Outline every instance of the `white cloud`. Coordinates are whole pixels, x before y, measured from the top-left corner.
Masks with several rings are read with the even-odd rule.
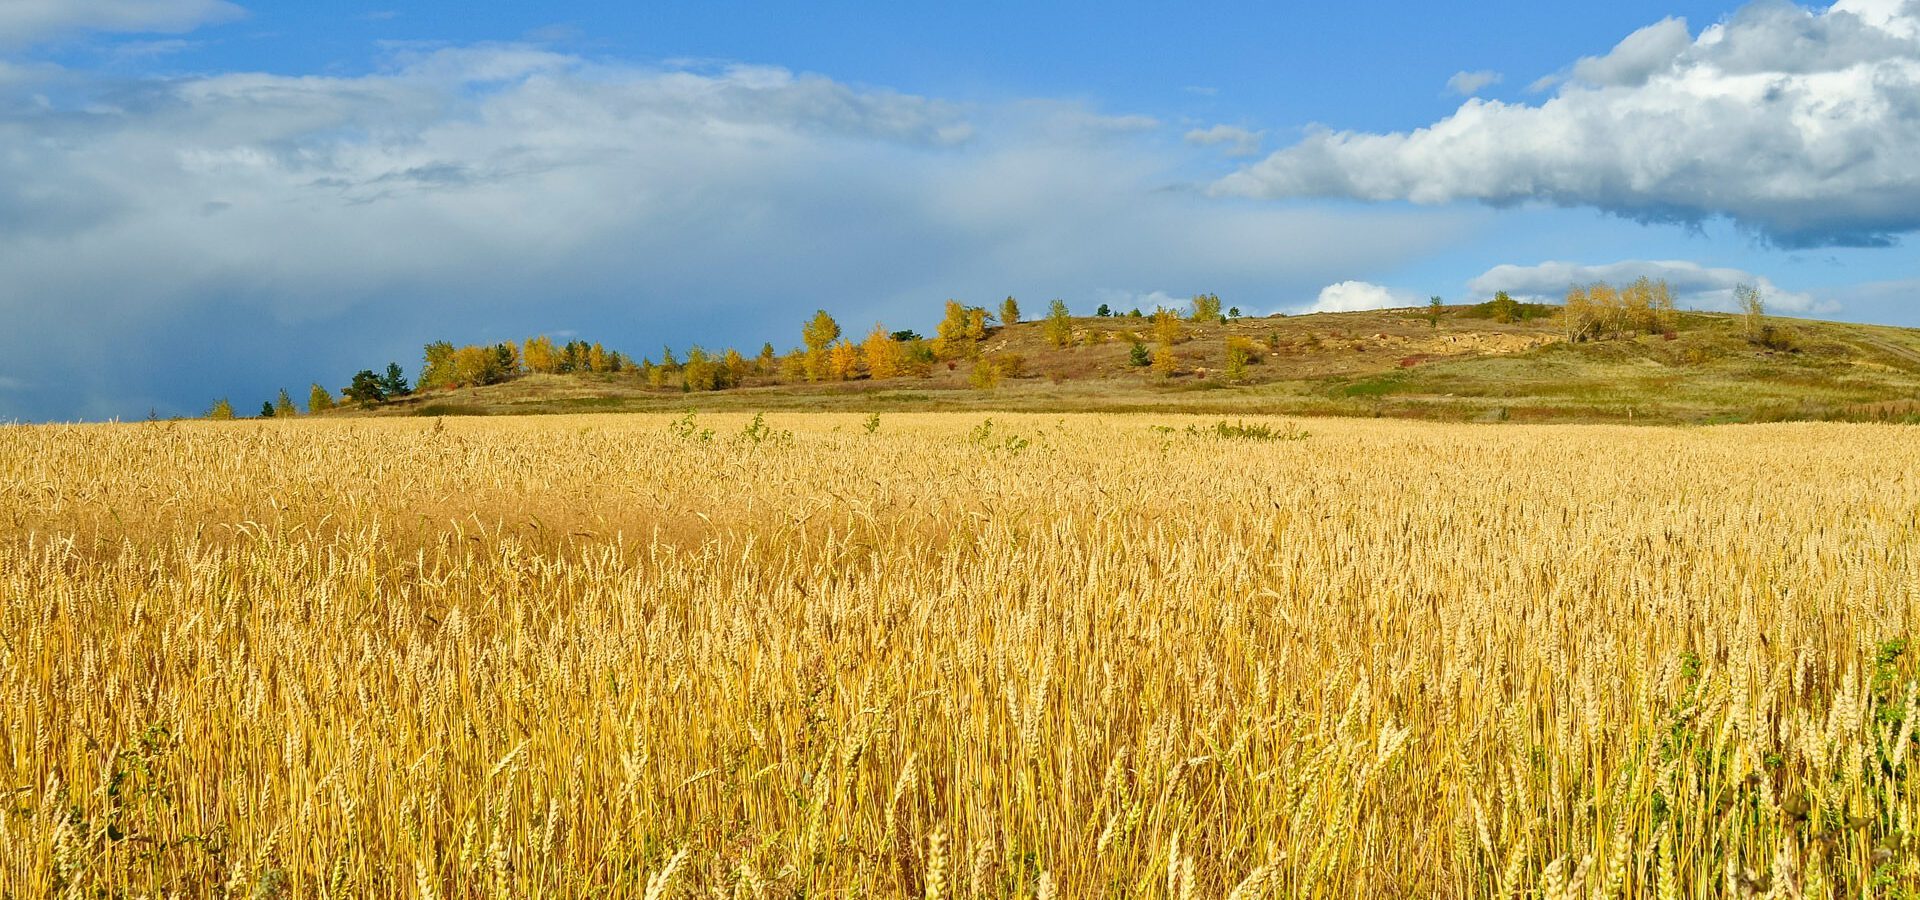
[[[1183,136],[1187,143],[1199,146],[1222,146],[1226,155],[1230,157],[1242,157],[1255,155],[1259,152],[1261,140],[1264,133],[1226,124],[1217,124],[1210,128],[1190,130]]]
[[[1628,284],[1641,277],[1666,281],[1674,293],[1676,304],[1688,308],[1729,311],[1736,309],[1733,295],[1736,285],[1748,284],[1761,290],[1770,308],[1783,312],[1826,313],[1838,308],[1834,303],[1822,301],[1807,293],[1783,290],[1768,278],[1744,270],[1706,266],[1687,260],[1630,260],[1598,265],[1551,261],[1529,266],[1503,265],[1495,267],[1468,282],[1469,291],[1483,299],[1503,290],[1516,297],[1558,303],[1564,298],[1569,287],[1603,281],[1617,286]]]
[[[18,45],[85,31],[128,32],[183,32],[202,25],[235,19],[245,14],[240,7],[225,0],[4,0],[0,5],[0,45]]]
[[[1693,42],[1685,19],[1668,18],[1637,30],[1620,42],[1605,56],[1581,58],[1573,67],[1573,77],[1591,85],[1640,86],[1654,75],[1671,67]]]
[[[1635,33],[1604,57],[1581,60],[1553,97],[1537,105],[1469,99],[1451,116],[1424,128],[1392,134],[1315,129],[1305,139],[1218,182],[1219,193],[1268,197],[1334,197],[1432,204],[1471,200],[1502,206],[1530,201],[1592,207],[1643,222],[1698,222],[1722,216],[1780,246],[1883,245],[1920,225],[1920,89],[1920,4],[1890,0],[1845,0],[1819,13],[1773,0],[1759,0],[1687,41],[1685,23],[1669,19]]]
[[[200,410],[214,396],[303,385],[395,359],[411,366],[426,339],[497,340],[569,328],[637,354],[694,337],[710,345],[792,340],[803,313],[825,306],[847,323],[925,327],[943,298],[1064,297],[1078,309],[1100,285],[1192,285],[1246,308],[1257,293],[1306,291],[1343,272],[1372,270],[1452,242],[1478,216],[1443,211],[1290,209],[1220,202],[1176,188],[1191,155],[1142,130],[1146,121],[1055,101],[966,106],[766,67],[651,68],[591,62],[530,47],[399,48],[392,66],[360,78],[236,74],[145,80],[73,80],[41,105],[33,88],[0,86],[0,315],[0,359],[75,373],[32,390],[0,396],[0,416],[127,416]]]
[[[1504,77],[1501,73],[1489,70],[1459,71],[1449,78],[1446,84],[1449,91],[1464,96],[1473,96],[1485,88],[1501,82]]]
[[[1114,314],[1123,314],[1135,308],[1149,314],[1160,308],[1179,310],[1189,307],[1191,294],[1180,298],[1164,290],[1137,291],[1112,288],[1099,288],[1094,290],[1092,300],[1095,305],[1106,304]]]
[[[1408,298],[1385,287],[1367,282],[1349,280],[1326,286],[1319,293],[1316,301],[1304,310],[1308,313],[1343,312],[1396,308],[1413,305]]]

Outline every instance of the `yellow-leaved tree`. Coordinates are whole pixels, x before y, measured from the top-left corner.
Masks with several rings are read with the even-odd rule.
[[[954,300],[947,300],[944,315],[936,330],[936,335],[932,343],[932,349],[937,358],[943,360],[972,359],[977,353],[977,342],[984,334],[983,322],[978,334],[973,326],[973,317],[969,308]]]
[[[816,314],[803,328],[802,336],[806,351],[806,376],[809,381],[819,381],[829,377],[831,370],[830,351],[834,342],[841,337],[841,327],[825,310],[817,310]]]
[[[1158,309],[1152,317],[1154,334],[1157,341],[1163,345],[1169,347],[1179,342],[1184,335],[1184,330],[1178,318],[1171,310]]]
[[[1218,321],[1221,316],[1221,300],[1217,295],[1209,293],[1196,295],[1191,300],[1192,311],[1191,316],[1193,322],[1200,323],[1210,323]]]
[[[895,378],[902,374],[905,348],[881,324],[877,323],[864,341],[863,347],[870,376],[876,380]]]
[[[1045,334],[1049,343],[1056,347],[1067,347],[1073,340],[1073,326],[1068,309],[1063,300],[1055,298],[1051,303],[1048,315],[1045,322]]]
[[[735,386],[741,385],[753,370],[753,365],[736,349],[730,348],[725,351],[722,364],[727,371],[729,384]]]
[[[523,353],[526,366],[532,372],[546,374],[556,373],[559,369],[560,357],[551,338],[544,335],[527,339],[524,344]]]
[[[857,378],[861,367],[861,352],[859,346],[845,340],[840,340],[832,347],[829,354],[829,375],[832,380],[845,381]]]

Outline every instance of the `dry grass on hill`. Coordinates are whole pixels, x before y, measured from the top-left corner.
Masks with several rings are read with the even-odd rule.
[[[1565,343],[1557,317],[1500,324],[1456,306],[1430,325],[1427,309],[1408,309],[1184,323],[1176,374],[1165,378],[1128,361],[1132,337],[1153,345],[1151,319],[1075,318],[1073,346],[1052,347],[1040,322],[994,330],[981,346],[985,360],[1019,357],[1023,374],[984,391],[970,385],[971,361],[936,365],[929,376],[819,384],[777,384],[755,377],[743,388],[701,394],[649,387],[635,375],[527,376],[501,384],[422,395],[380,409],[380,413],[423,416],[708,410],[1129,412],[1142,411],[1227,415],[1362,416],[1458,421],[1705,423],[1799,420],[1916,421],[1911,404],[1920,400],[1920,333],[1911,329],[1774,318],[1793,346],[1788,351],[1752,346],[1735,316],[1683,313],[1677,333],[1576,344]],[[1241,340],[1259,348],[1260,357],[1232,384],[1224,372],[1227,341]]]

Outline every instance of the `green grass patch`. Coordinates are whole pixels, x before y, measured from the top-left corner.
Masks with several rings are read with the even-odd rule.
[[[475,406],[451,403],[431,403],[418,408],[411,414],[417,417],[485,416],[491,413],[485,409]]]
[[[1394,374],[1352,382],[1338,386],[1331,392],[1336,396],[1355,398],[1376,398],[1404,392],[1410,388],[1405,377]]]

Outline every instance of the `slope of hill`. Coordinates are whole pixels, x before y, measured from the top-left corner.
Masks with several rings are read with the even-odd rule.
[[[1747,341],[1741,320],[1721,313],[1683,313],[1674,332],[1577,343],[1565,342],[1557,316],[1502,324],[1475,316],[1472,307],[1450,307],[1432,324],[1425,308],[1256,318],[1186,325],[1187,337],[1173,347],[1178,367],[1169,377],[1135,363],[1134,340],[1154,346],[1150,319],[1074,318],[1074,343],[1053,347],[1038,321],[994,329],[980,345],[983,359],[1016,361],[1017,371],[989,390],[972,386],[970,362],[940,363],[928,376],[818,384],[778,384],[765,377],[725,391],[694,393],[650,387],[635,374],[521,376],[505,383],[417,395],[359,414],[450,415],[699,409],[1154,411],[1219,414],[1354,415],[1477,421],[1631,421],[1679,423],[1798,420],[1920,421],[1920,330],[1772,317],[1786,345],[1769,349]],[[1236,382],[1224,377],[1229,339],[1253,346],[1259,356]]]

